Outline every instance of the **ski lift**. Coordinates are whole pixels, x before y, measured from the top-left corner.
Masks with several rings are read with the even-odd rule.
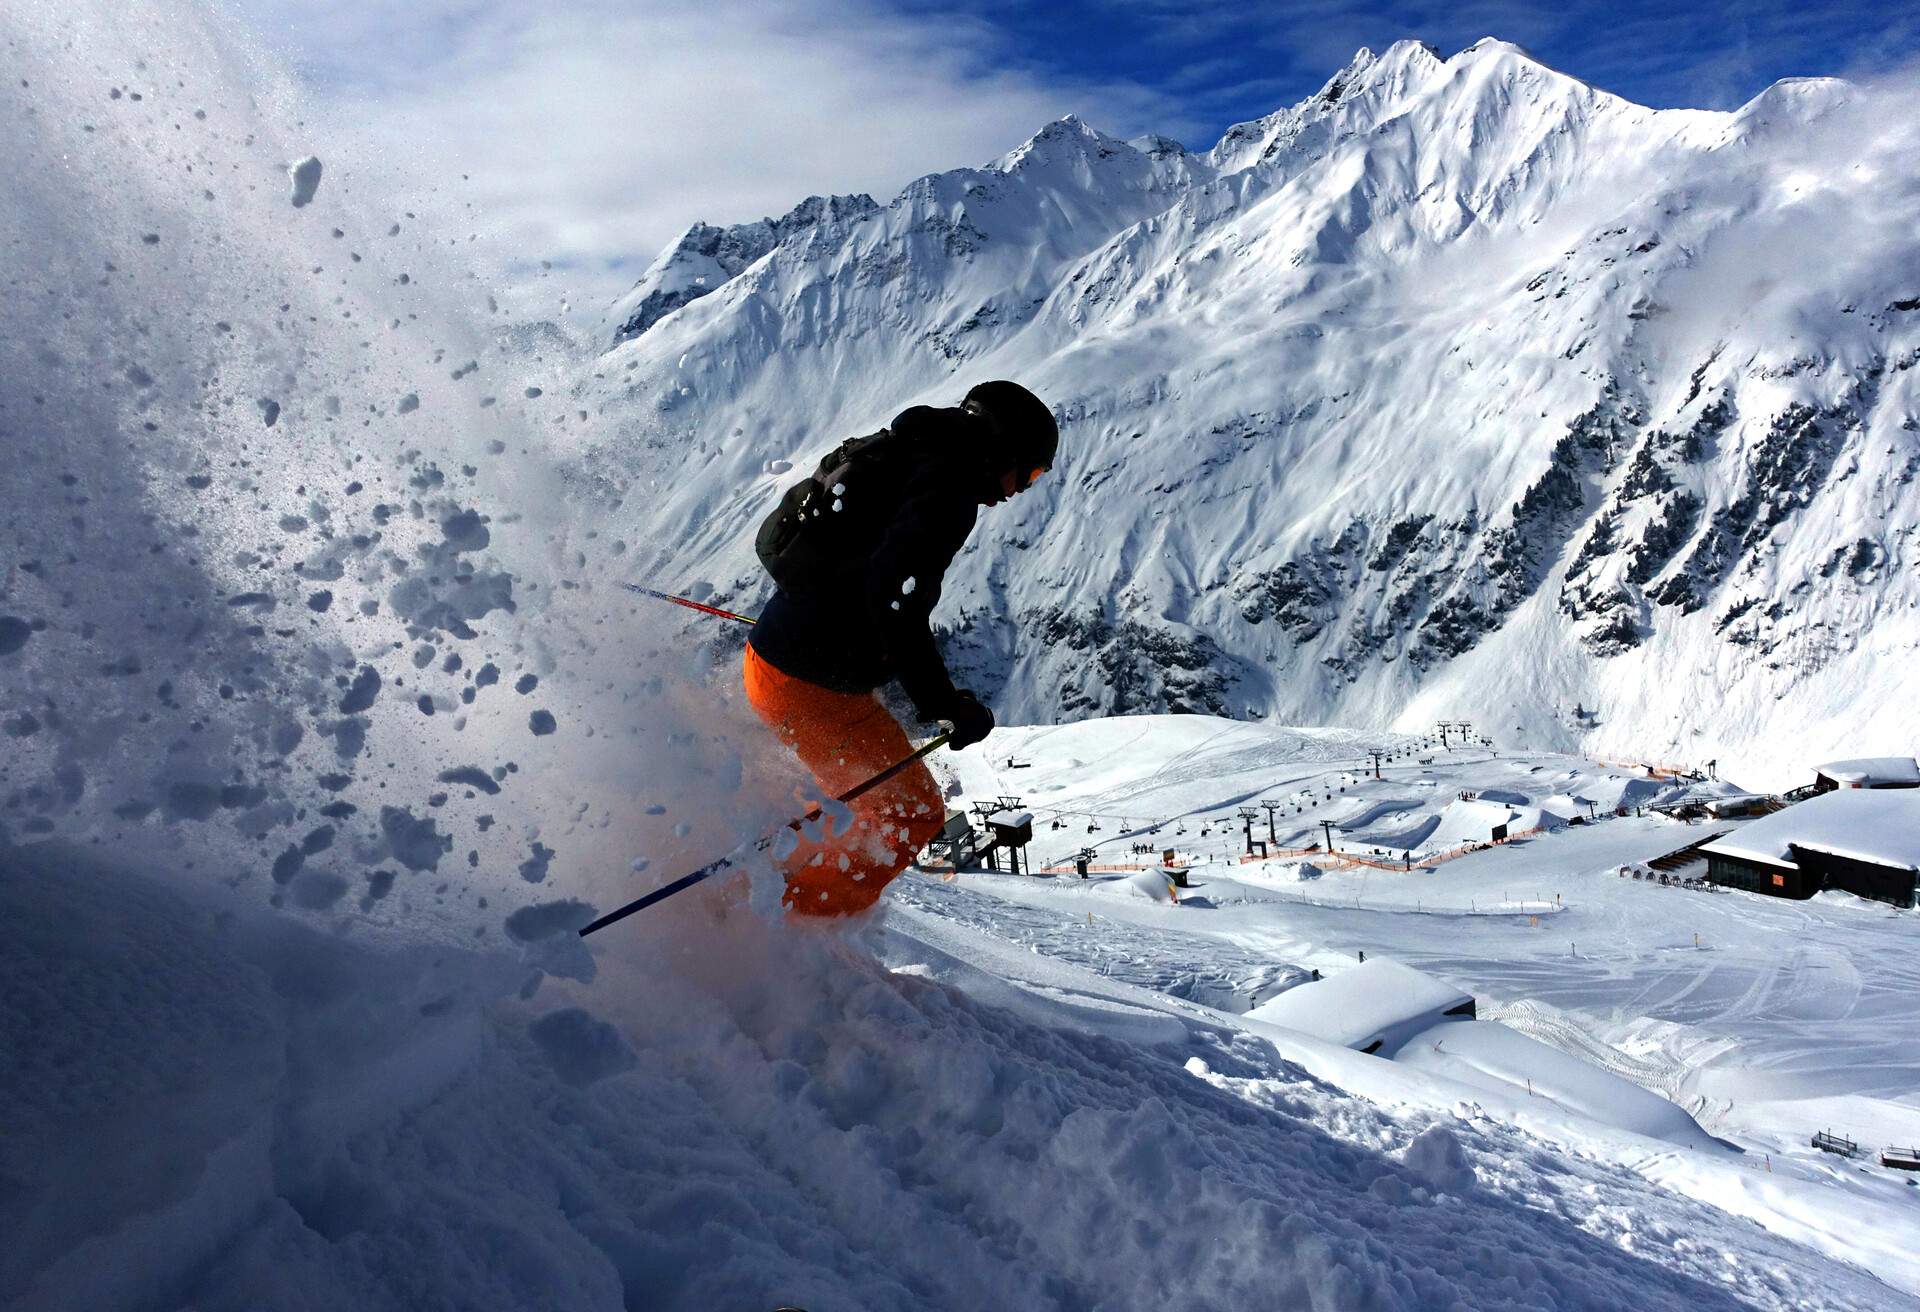
[[[1090,833],[1101,832],[1100,827],[1097,823],[1097,817],[1090,816],[1087,832]]]
[[[1052,821],[1051,828],[1056,831],[1065,828],[1065,822],[1057,817]]]

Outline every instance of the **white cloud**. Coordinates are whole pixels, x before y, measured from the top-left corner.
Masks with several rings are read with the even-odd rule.
[[[565,264],[581,310],[590,310],[629,284],[662,245],[695,218],[726,224],[781,213],[811,193],[867,191],[884,201],[915,175],[991,159],[1066,111],[1119,134],[1192,131],[1168,97],[1134,86],[1048,78],[1031,65],[1010,64],[994,30],[964,17],[914,18],[890,12],[874,0],[825,5],[789,0],[703,0],[615,13],[589,0],[471,2],[424,0],[400,7],[374,0],[319,6],[285,0],[230,0],[299,70],[336,150],[472,203],[479,238],[498,260]]]

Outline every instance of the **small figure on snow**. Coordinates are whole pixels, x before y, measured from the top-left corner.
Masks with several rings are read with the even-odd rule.
[[[1052,467],[1059,437],[1053,414],[1032,392],[1010,381],[976,385],[957,408],[912,407],[878,433],[843,442],[788,491],[760,528],[755,550],[779,588],[751,632],[743,678],[749,702],[815,776],[823,796],[837,796],[910,754],[908,736],[874,694],[882,684],[897,680],[922,720],[951,722],[950,749],[958,750],[982,741],[995,725],[992,713],[972,692],[956,688],[933,639],[929,621],[947,570],[972,530],[979,509],[1017,496]],[[815,842],[803,841],[786,860],[786,903],[795,913],[833,916],[865,911],[943,825],[945,802],[928,768],[919,762],[852,802],[852,826]]]

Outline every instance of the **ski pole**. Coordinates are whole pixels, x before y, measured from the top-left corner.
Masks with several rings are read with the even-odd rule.
[[[751,625],[756,622],[753,618],[644,586],[622,581],[619,586],[636,593],[719,617],[730,619]]]
[[[737,849],[688,874],[602,916],[578,931],[579,937],[585,937],[712,876],[734,867]],[[953,731],[949,728],[924,744],[906,757],[838,796],[835,801],[845,804],[886,782],[948,741]],[[783,828],[796,831],[822,814],[824,808],[815,805],[804,815],[786,822]],[[771,846],[779,830],[754,841],[751,851],[762,851]]]

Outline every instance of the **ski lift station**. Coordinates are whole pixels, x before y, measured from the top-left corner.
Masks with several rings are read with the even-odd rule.
[[[1804,899],[1828,888],[1903,907],[1913,907],[1920,874],[1920,789],[1853,785],[1836,788],[1750,823],[1701,846],[1709,862],[1707,878],[1711,883],[1782,897]]]

